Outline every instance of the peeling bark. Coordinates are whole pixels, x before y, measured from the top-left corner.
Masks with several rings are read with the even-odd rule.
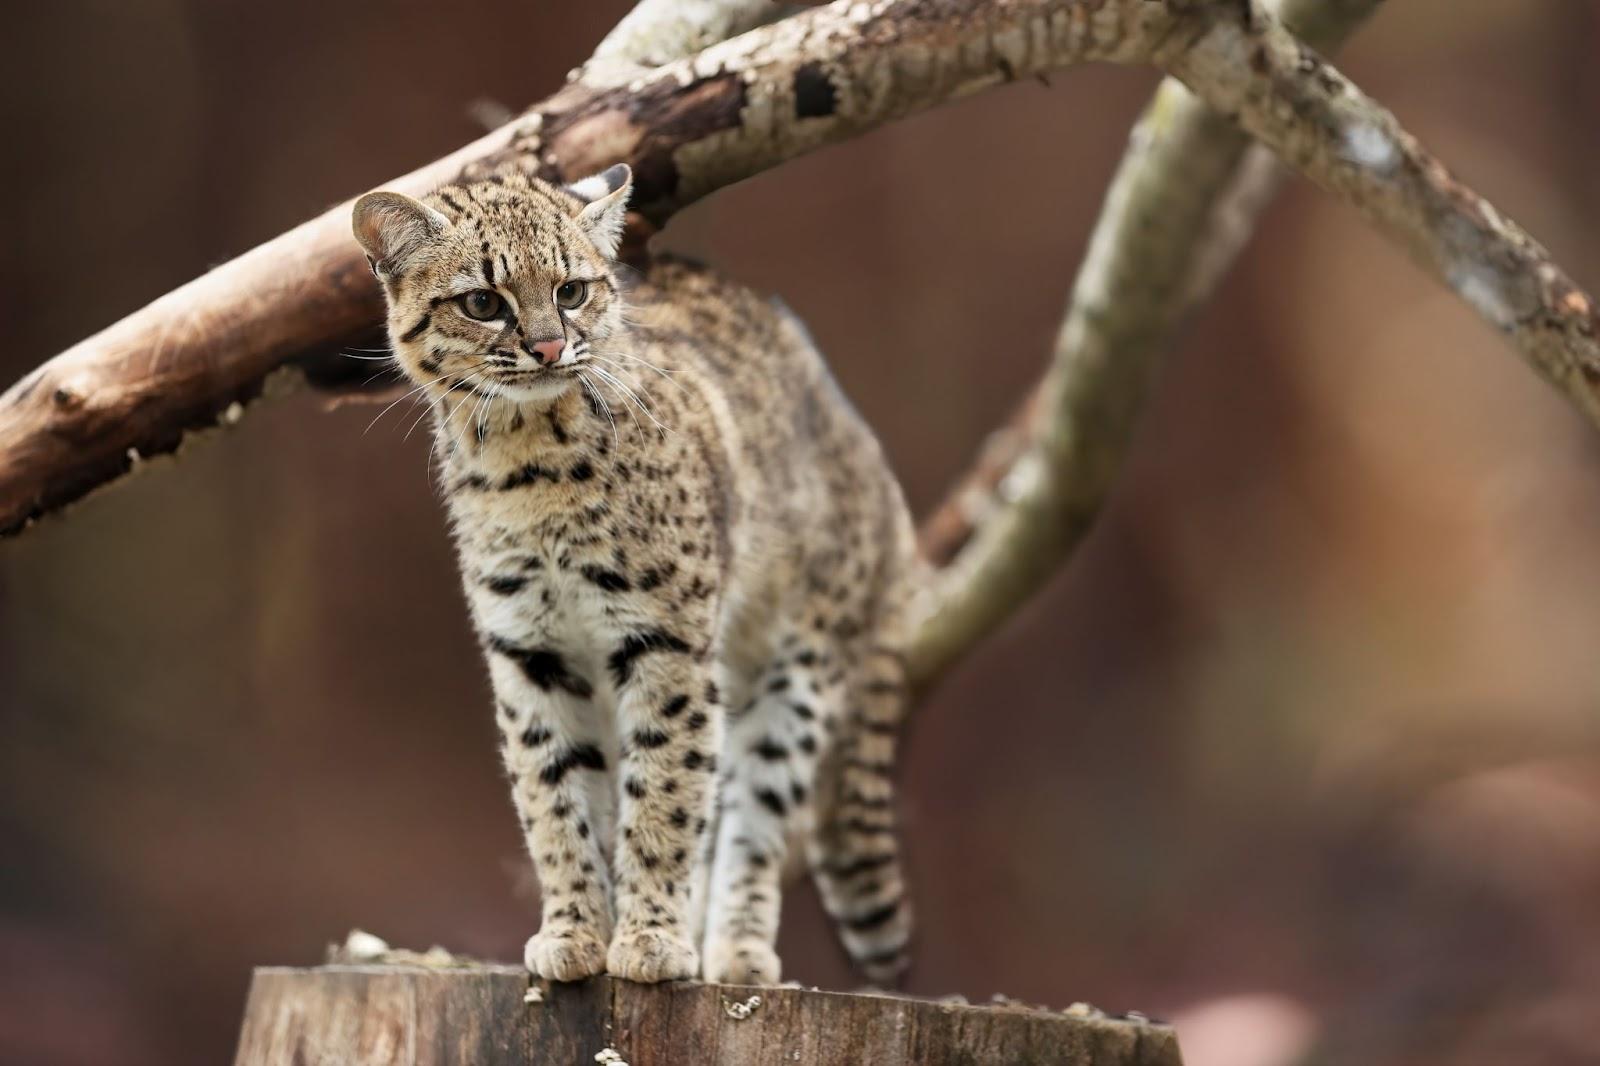
[[[572,79],[597,87],[624,84],[648,73],[652,69],[694,54],[710,46],[788,15],[788,7],[773,0],[641,0],[597,46],[590,60],[572,74]]]

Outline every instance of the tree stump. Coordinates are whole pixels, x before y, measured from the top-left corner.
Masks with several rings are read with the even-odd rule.
[[[584,1066],[596,1062],[627,1066],[761,1066],[794,1063],[823,1066],[1182,1066],[1171,1028],[1139,1018],[1114,1019],[1092,1011],[1060,1011],[1012,1006],[979,1006],[878,995],[680,983],[646,986],[601,977],[573,985],[545,985],[516,967],[481,965],[445,969],[390,965],[258,969],[251,984],[235,1066],[362,1066],[472,1064],[476,1066]]]

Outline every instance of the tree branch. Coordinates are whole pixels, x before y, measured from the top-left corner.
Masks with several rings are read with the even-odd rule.
[[[1190,48],[1174,55],[1167,69],[1313,181],[1355,207],[1382,232],[1405,248],[1423,268],[1458,294],[1525,356],[1531,365],[1578,406],[1591,422],[1600,423],[1600,320],[1593,302],[1527,233],[1457,179],[1385,110],[1268,16],[1244,17],[1219,18]]]
[[[440,161],[386,185],[418,195],[442,183],[515,166],[561,181],[625,160],[635,168],[635,206],[653,224],[718,188],[804,153],[987,87],[1087,60],[1157,61],[1182,19],[1174,12],[1199,0],[1023,0],[1000,7],[977,0],[896,0],[871,4],[842,0],[748,32],[624,84],[596,87],[578,78],[510,124]],[[11,533],[130,470],[142,457],[176,450],[187,431],[235,420],[270,372],[302,354],[339,342],[380,318],[379,296],[349,231],[346,203],[190,283],[53,359],[0,397],[0,533]]]
[[[649,74],[651,70],[692,55],[708,47],[790,14],[789,9],[773,0],[641,0],[596,47],[592,56],[580,69],[573,72],[571,78],[597,88],[623,84]]]
[[[1082,538],[1103,505],[1128,448],[1158,360],[1191,312],[1209,297],[1252,233],[1257,216],[1278,185],[1280,170],[1271,154],[1173,78],[1162,83],[1132,134],[1078,274],[1049,368],[1033,395],[957,490],[923,527],[923,552],[941,566],[922,601],[908,665],[915,685],[925,686],[1039,589]],[[1318,44],[1338,45],[1382,0],[1284,0],[1279,6],[1286,21]]]

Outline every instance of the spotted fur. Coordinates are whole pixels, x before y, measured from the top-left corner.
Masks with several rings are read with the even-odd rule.
[[[848,951],[877,979],[901,971],[911,922],[899,865],[891,776],[895,738],[904,698],[905,604],[915,569],[910,519],[877,444],[836,387],[802,327],[780,308],[694,265],[659,259],[626,295],[614,256],[631,183],[625,166],[563,189],[518,175],[441,190],[423,202],[376,192],[357,202],[353,226],[386,292],[396,360],[431,407],[437,460],[474,624],[488,663],[513,797],[541,883],[543,925],[527,945],[527,966],[546,979],[573,980],[603,971],[642,982],[688,977],[754,983],[776,982],[780,878],[790,851],[805,852]]]

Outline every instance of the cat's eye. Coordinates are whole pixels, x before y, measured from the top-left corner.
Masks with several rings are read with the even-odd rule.
[[[499,316],[504,306],[503,301],[499,294],[489,290],[475,290],[465,294],[458,298],[459,305],[467,316],[480,321],[493,319]]]
[[[564,283],[555,290],[555,303],[564,310],[572,310],[582,305],[585,301],[587,294],[587,283],[579,280],[572,280]]]

